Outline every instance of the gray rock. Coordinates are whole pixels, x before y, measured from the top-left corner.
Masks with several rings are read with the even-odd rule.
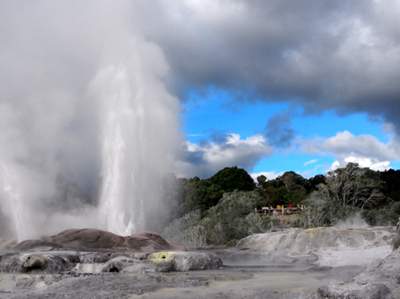
[[[333,282],[329,286],[325,286],[318,289],[318,292],[322,298],[365,298],[369,299],[392,298],[399,298],[400,292],[400,250],[396,244],[393,244],[394,251],[383,259],[375,262],[363,272],[354,278],[354,282],[344,283]],[[399,229],[394,239],[399,237],[400,233]]]
[[[318,289],[318,293],[322,298],[337,299],[347,298],[350,299],[382,299],[387,298],[391,291],[385,284],[381,283],[374,283],[363,286],[355,283],[345,284],[333,283],[329,286],[325,286]]]
[[[172,251],[156,253],[138,254],[140,255],[123,252],[85,252],[63,251],[52,251],[50,252],[17,252],[5,254],[0,256],[0,272],[7,273],[85,273],[96,274],[102,272],[127,272],[131,273],[135,272],[156,271],[162,272],[179,271],[200,270],[217,269],[223,265],[221,259],[212,253],[196,252],[176,252]]]
[[[130,272],[128,273],[137,272],[142,272],[147,268],[149,268],[149,266],[146,267],[144,263],[141,261],[136,259],[130,258],[123,256],[119,256],[110,260],[104,264],[101,270],[101,272]]]
[[[148,260],[158,267],[155,269],[160,272],[179,271],[200,270],[204,270],[217,269],[223,266],[222,260],[212,253],[198,252],[160,252],[158,253],[153,253],[149,255]]]
[[[71,254],[68,253],[64,254],[37,253],[9,253],[1,256],[0,265],[0,272],[15,273],[59,273],[65,271],[69,271],[75,264],[78,258],[78,257],[73,258],[71,262]]]

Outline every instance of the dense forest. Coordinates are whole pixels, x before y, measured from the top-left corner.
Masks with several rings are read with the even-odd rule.
[[[177,178],[173,175],[169,176],[164,183],[168,185],[169,194],[165,196],[173,207],[169,225],[164,230],[164,234],[172,239],[191,245],[224,244],[222,243],[235,244],[237,240],[252,233],[263,232],[274,228],[331,226],[359,214],[368,225],[395,225],[400,215],[400,170],[389,170],[381,172],[359,167],[357,163],[350,163],[344,168],[339,168],[324,175],[317,175],[307,179],[291,170],[276,178],[269,180],[264,175],[257,177],[257,184],[245,170],[237,167],[228,167],[221,170],[208,179],[192,178]],[[272,216],[255,213],[255,209],[259,209],[264,206],[295,205],[300,204],[306,208],[296,217],[285,222]]]

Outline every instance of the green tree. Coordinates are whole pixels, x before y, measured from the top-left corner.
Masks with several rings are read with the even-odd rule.
[[[259,193],[266,199],[266,203],[274,206],[278,205],[296,204],[304,200],[307,194],[307,190],[309,189],[309,182],[300,175],[292,171],[289,171],[280,176],[273,180],[267,181],[264,180],[265,176],[261,176],[257,178],[258,182],[259,182],[257,186]]]
[[[269,203],[270,199],[269,195],[268,194],[265,189],[267,185],[267,178],[265,175],[261,175],[257,177],[257,182],[256,187],[260,195],[264,197],[266,201],[266,203]]]
[[[325,184],[326,182],[325,176],[321,174],[319,174],[315,176],[308,179],[308,193],[309,193],[315,190],[318,185],[322,183]]]
[[[261,175],[257,177],[258,187],[261,188],[262,188],[265,183],[267,179],[268,178],[264,175]]]
[[[321,198],[325,199],[335,205],[343,207],[347,205],[350,205],[362,208],[374,207],[386,199],[382,191],[385,189],[385,183],[381,180],[379,172],[374,171],[368,168],[360,168],[357,163],[348,163],[345,168],[339,168],[333,171],[328,172],[326,176],[326,184],[321,184],[317,186],[317,193]]]
[[[300,175],[292,171],[287,171],[289,172],[286,172],[280,177],[279,178],[283,183],[288,192],[289,191],[299,189],[305,189],[305,187],[308,183],[306,179],[305,179]]]
[[[209,180],[202,180],[198,177],[194,177],[186,181],[186,182],[183,188],[184,196],[184,200],[180,207],[180,212],[183,214],[196,210],[201,210],[203,213],[211,207],[216,205],[222,196],[225,191],[218,185],[214,184]]]
[[[345,219],[360,209],[368,209],[375,208],[384,203],[386,199],[382,191],[385,189],[385,183],[381,180],[379,172],[374,171],[368,168],[361,168],[355,163],[349,163],[345,168],[341,168],[328,172],[325,179],[325,182],[318,185],[316,190],[312,192],[306,201],[307,211],[310,215],[317,216],[319,223],[323,223],[329,225],[336,222],[341,219]]]
[[[214,184],[218,185],[226,192],[232,192],[236,190],[241,191],[251,191],[255,189],[255,183],[252,177],[243,169],[239,168],[235,166],[236,167],[227,167],[219,171],[213,176],[209,180]]]
[[[381,171],[381,176],[382,180],[386,183],[387,187],[387,188],[384,193],[388,197],[395,201],[400,201],[400,170],[396,170],[390,169],[389,170],[382,172]]]
[[[298,203],[304,200],[306,196],[307,192],[308,184],[309,184],[307,180],[305,179],[300,175],[292,171],[288,171],[290,172],[285,172],[280,178],[280,179],[283,183],[287,191],[286,200],[282,203],[287,204],[291,203],[293,204]]]

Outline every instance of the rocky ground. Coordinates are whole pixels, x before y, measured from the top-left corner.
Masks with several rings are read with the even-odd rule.
[[[16,244],[10,241],[1,241],[2,253],[0,259],[0,298],[209,298],[400,298],[399,285],[400,250],[392,251],[391,242],[396,233],[392,227],[353,229],[321,228],[311,230],[293,229],[249,236],[241,241],[235,249],[198,248],[192,251],[181,245],[169,242],[152,232],[123,237],[99,230],[71,230],[39,240],[29,240]]]
[[[238,248],[260,252],[267,251],[269,259],[276,259],[287,260],[295,262],[302,261],[312,262],[322,268],[337,269],[344,266],[365,268],[365,270],[344,281],[340,276],[333,279],[326,286],[318,287],[317,292],[319,298],[330,298],[335,299],[344,298],[361,299],[400,298],[400,252],[398,248],[393,248],[400,236],[393,227],[383,227],[348,229],[341,229],[333,227],[303,230],[299,229],[290,229],[286,231],[267,234],[253,235],[241,240],[237,246]]]

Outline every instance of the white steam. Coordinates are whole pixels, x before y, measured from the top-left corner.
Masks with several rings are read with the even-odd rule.
[[[103,181],[100,202],[100,227],[109,231],[123,235],[128,235],[144,229],[156,229],[155,220],[163,213],[168,213],[163,205],[162,198],[161,182],[166,174],[172,162],[173,155],[179,144],[177,114],[179,106],[178,99],[169,95],[160,81],[154,74],[163,74],[167,69],[162,54],[156,46],[136,38],[126,45],[127,59],[105,67],[100,71],[92,83],[91,88],[94,97],[98,99],[101,105],[102,141],[102,177]]]
[[[354,215],[344,220],[339,221],[339,222],[334,226],[341,229],[358,228],[366,228],[369,226],[363,218],[359,212]]]
[[[50,1],[39,1],[22,8],[12,2],[3,6],[0,15],[7,14],[7,26],[1,29],[8,38],[4,40],[4,47],[0,49],[0,79],[3,84],[0,89],[0,236],[14,236],[19,240],[53,234],[68,228],[96,227],[127,235],[139,230],[158,228],[155,219],[159,219],[163,207],[160,189],[162,176],[169,170],[176,148],[180,143],[177,114],[179,107],[178,100],[166,91],[162,81],[168,70],[163,54],[157,46],[144,40],[132,27],[126,16],[130,2],[88,1],[84,3],[71,1],[61,4]],[[102,182],[100,202],[90,203],[74,198],[69,203],[63,202],[70,197],[59,197],[56,182],[60,176],[73,180],[93,194],[98,183]]]

